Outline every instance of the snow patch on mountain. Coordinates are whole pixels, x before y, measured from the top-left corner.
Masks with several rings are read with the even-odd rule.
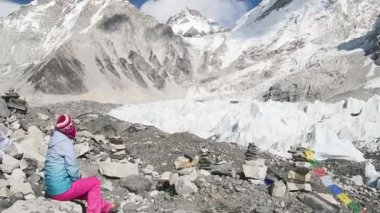
[[[12,87],[29,97],[33,96],[40,92],[44,94],[67,95],[79,95],[83,98],[100,101],[106,101],[112,98],[112,102],[119,101],[125,102],[150,99],[155,101],[159,97],[177,97],[185,93],[183,87],[191,81],[193,70],[193,64],[191,60],[192,50],[180,37],[175,35],[168,26],[161,24],[152,17],[140,13],[129,1],[119,0],[81,0],[59,1],[39,0],[38,3],[23,6],[16,12],[4,19],[0,19],[0,72],[0,91],[4,91]]]
[[[225,27],[222,27],[214,21],[203,16],[199,11],[187,8],[177,14],[173,16],[167,21],[167,25],[169,25],[172,29],[175,34],[186,37],[198,37],[215,33],[224,32],[229,29]]]
[[[367,99],[374,94],[380,94],[379,90],[371,84],[369,88],[366,83],[380,76],[380,67],[373,66],[373,62],[370,58],[370,51],[374,48],[373,37],[379,17],[380,2],[375,0],[361,1],[350,0],[322,1],[282,0],[263,0],[258,6],[241,18],[236,27],[230,32],[198,38],[185,39],[194,47],[199,50],[198,59],[201,65],[197,71],[206,73],[192,91],[203,91],[202,94],[212,96],[235,94],[239,96],[246,95],[260,99],[287,100],[295,101],[302,100],[339,100],[352,96],[361,99]],[[222,35],[225,39],[216,47],[211,47]]]

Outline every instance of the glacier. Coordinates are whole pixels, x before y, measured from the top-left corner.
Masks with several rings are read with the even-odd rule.
[[[316,153],[317,159],[343,159],[359,161],[364,161],[363,153],[358,148],[378,149],[377,140],[380,136],[380,96],[375,96],[366,101],[352,99],[335,103],[324,103],[319,101],[294,103],[270,101],[264,102],[249,99],[236,101],[215,99],[202,101],[192,100],[175,100],[151,102],[135,104],[128,104],[110,111],[109,115],[125,121],[155,126],[169,133],[182,132],[189,132],[204,138],[214,138],[219,142],[235,142],[244,146],[254,142],[262,150],[284,157],[289,157],[288,149],[300,143],[308,143]]]

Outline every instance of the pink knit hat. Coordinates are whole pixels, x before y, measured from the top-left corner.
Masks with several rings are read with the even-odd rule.
[[[55,128],[56,128],[56,130],[64,134],[70,138],[74,139],[76,136],[76,127],[73,120],[69,115],[63,114],[58,117]]]

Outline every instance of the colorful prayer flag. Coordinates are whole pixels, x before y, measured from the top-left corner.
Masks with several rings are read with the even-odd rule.
[[[363,213],[363,210],[361,206],[355,202],[351,202],[348,206],[348,208],[354,212],[355,213]]]
[[[320,181],[321,180],[323,185],[326,187],[328,187],[332,185],[335,185],[331,177],[332,176],[322,176],[324,177],[320,177]]]
[[[322,177],[327,175],[327,173],[324,168],[320,167],[318,167],[313,170],[315,175],[318,177]]]
[[[342,191],[338,186],[334,184],[335,185],[328,186],[329,189],[332,195],[336,196],[342,193]]]
[[[351,203],[353,202],[350,197],[347,197],[349,196],[345,193],[340,193],[342,194],[337,195],[337,198],[346,206],[347,206]]]
[[[305,158],[308,160],[313,160],[314,158],[314,152],[311,150],[307,150],[303,153],[305,154]]]

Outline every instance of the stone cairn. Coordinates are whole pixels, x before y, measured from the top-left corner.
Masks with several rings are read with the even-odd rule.
[[[249,179],[250,182],[256,184],[263,184],[266,177],[268,167],[265,164],[265,159],[259,158],[258,157],[258,149],[254,144],[250,143],[245,154],[245,162],[243,165],[243,170],[245,178]]]
[[[287,185],[289,191],[312,191],[311,185],[309,183],[311,179],[311,165],[307,160],[306,156],[305,155],[305,151],[307,151],[309,146],[306,144],[302,144],[295,148],[293,146],[290,151],[288,152],[292,154],[292,159],[294,163],[293,165],[294,169],[289,171],[287,176],[288,180]]]
[[[211,166],[215,163],[215,161],[212,155],[214,154],[207,149],[202,149],[201,152],[201,156],[199,162],[199,169],[207,170],[207,171],[211,170]]]
[[[245,160],[247,161],[251,161],[256,159],[257,157],[258,151],[259,151],[257,147],[257,146],[252,143],[251,142],[248,146],[247,150],[245,154]]]

